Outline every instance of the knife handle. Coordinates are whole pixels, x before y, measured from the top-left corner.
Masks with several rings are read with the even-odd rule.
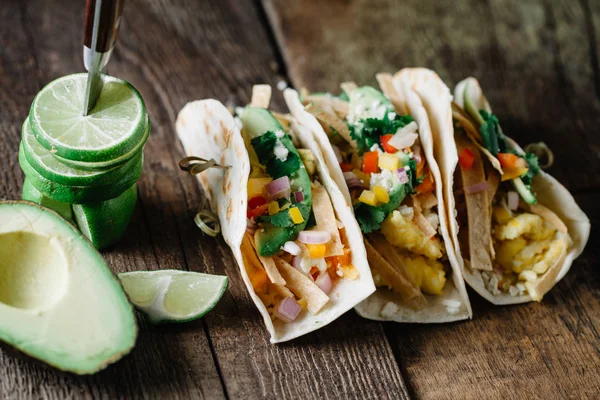
[[[84,30],[84,46],[92,50],[102,53],[110,52],[115,45],[123,11],[125,0],[86,0],[86,8]],[[99,8],[98,31],[96,44],[96,48],[92,49],[94,22],[97,8]],[[96,2],[100,2],[99,6]]]

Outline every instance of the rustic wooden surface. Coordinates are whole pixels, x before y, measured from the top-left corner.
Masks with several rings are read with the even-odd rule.
[[[0,398],[409,398],[595,398],[600,392],[600,275],[596,269],[600,244],[596,227],[587,249],[566,278],[540,304],[494,308],[473,294],[475,320],[451,325],[403,325],[374,323],[348,313],[330,326],[289,344],[271,345],[224,242],[202,236],[191,219],[202,196],[194,180],[178,171],[176,164],[183,154],[172,129],[178,110],[189,100],[212,97],[234,104],[246,103],[252,83],[276,83],[282,79],[317,90],[335,90],[338,82],[349,79],[362,83],[374,83],[374,73],[415,65],[432,67],[451,85],[467,75],[478,76],[505,128],[524,143],[543,139],[557,152],[558,162],[550,171],[573,191],[595,226],[600,219],[600,140],[597,133],[600,122],[600,4],[592,1],[514,0],[459,0],[451,2],[432,0],[270,0],[188,1],[129,0],[110,73],[133,83],[143,95],[154,126],[146,150],[146,167],[140,183],[140,201],[127,237],[104,255],[114,271],[175,268],[229,275],[230,287],[222,301],[206,318],[187,325],[156,328],[142,322],[138,345],[129,357],[94,377],[75,378],[0,349]],[[23,178],[16,159],[21,124],[35,94],[46,83],[59,76],[81,71],[81,35],[84,5],[80,1],[5,0],[0,3],[0,198],[18,199]],[[275,95],[275,107],[284,108],[279,94]]]

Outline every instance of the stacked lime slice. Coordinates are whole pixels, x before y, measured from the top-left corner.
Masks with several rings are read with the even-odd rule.
[[[150,132],[150,122],[141,96],[133,86],[120,79],[104,76],[104,84],[96,105],[88,116],[83,116],[82,110],[87,78],[87,74],[74,74],[57,79],[42,89],[34,99],[29,116],[22,126],[22,139],[19,154],[19,163],[26,176],[23,191],[23,198],[54,209],[66,218],[77,224],[82,232],[99,248],[111,245],[122,237],[129,222],[137,199],[136,183],[141,174],[143,166],[143,149]]]

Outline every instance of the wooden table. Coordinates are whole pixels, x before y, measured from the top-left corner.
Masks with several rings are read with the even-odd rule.
[[[146,167],[140,183],[140,201],[126,238],[104,255],[115,272],[173,268],[229,275],[231,286],[218,306],[203,319],[186,325],[153,327],[140,320],[141,330],[137,348],[121,362],[92,377],[75,377],[0,350],[0,398],[300,398],[491,398],[598,398],[600,394],[600,275],[597,269],[600,243],[596,226],[600,218],[600,5],[599,1],[509,0],[312,0],[170,0],[128,0],[118,45],[109,72],[134,84],[144,96],[154,127],[146,148]],[[228,104],[247,104],[252,84],[286,81],[297,87],[334,91],[343,79],[373,85],[375,72],[394,71],[405,66],[425,66],[436,70],[450,87],[468,74],[479,78],[506,131],[524,143],[543,140],[556,152],[557,162],[549,171],[571,190],[593,222],[592,237],[584,254],[576,261],[569,275],[538,304],[494,308],[470,291],[474,309],[473,321],[443,325],[403,325],[362,320],[353,311],[321,330],[290,343],[272,346],[225,243],[202,235],[191,219],[202,197],[195,179],[179,171],[176,163],[184,155],[173,130],[178,110],[189,100],[214,97]],[[82,1],[0,1],[0,198],[19,199],[23,177],[17,161],[21,124],[37,91],[58,76],[81,71]],[[281,94],[275,94],[275,108],[284,109]]]

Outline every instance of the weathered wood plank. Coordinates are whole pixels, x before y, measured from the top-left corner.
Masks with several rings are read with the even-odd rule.
[[[542,140],[557,151],[559,163],[549,171],[572,190],[600,189],[600,175],[587,172],[600,170],[600,163],[597,153],[580,149],[598,148],[598,139],[594,128],[598,125],[600,106],[594,96],[594,74],[590,63],[588,43],[583,19],[576,3],[564,2],[571,10],[554,19],[551,10],[559,5],[548,6],[541,2],[529,2],[518,5],[505,1],[493,2],[494,8],[484,2],[467,0],[453,2],[423,1],[354,0],[350,2],[339,0],[326,2],[290,0],[264,0],[265,8],[272,22],[292,81],[296,86],[337,92],[339,82],[351,79],[361,84],[375,84],[374,74],[383,71],[394,71],[402,67],[421,66],[435,69],[450,87],[466,76],[477,76],[506,131],[523,144]],[[556,21],[561,21],[559,38],[570,38],[561,45],[556,39]],[[497,18],[504,18],[504,24],[494,24]],[[580,17],[575,24],[570,17]],[[559,54],[559,47],[568,52]]]
[[[145,150],[145,171],[139,183],[140,201],[127,237],[104,256],[116,272],[145,269],[176,268],[230,275],[230,287],[220,305],[203,320],[181,326],[155,328],[142,323],[138,347],[124,361],[93,377],[73,377],[0,352],[0,397],[95,398],[310,398],[405,398],[405,387],[393,354],[381,326],[349,315],[335,324],[292,344],[270,345],[259,316],[247,294],[234,261],[223,241],[203,236],[191,220],[202,197],[195,180],[177,170],[177,160],[184,155],[173,131],[177,112],[187,101],[207,97],[243,104],[247,101],[252,83],[278,83],[275,55],[255,4],[244,1],[184,1],[132,0],[127,3],[118,46],[110,65],[110,73],[130,81],[143,95],[153,124],[152,133]],[[0,197],[18,198],[22,179],[16,158],[21,123],[35,94],[44,84],[61,75],[82,70],[80,32],[83,6],[75,0],[58,8],[49,1],[31,1],[25,4],[12,0],[0,5],[0,38],[10,46],[0,46],[0,105],[1,120],[0,127]],[[276,106],[282,108],[281,95],[276,93]]]
[[[427,1],[338,1],[322,2],[263,0],[281,46],[293,84],[317,90],[337,91],[338,82],[351,79],[361,83],[374,84],[374,74],[382,70],[393,71],[404,66],[424,66],[434,69],[451,85],[469,74],[478,77],[507,132],[523,143],[543,140],[555,150],[558,162],[550,171],[573,191],[582,191],[577,200],[592,219],[592,227],[600,218],[598,213],[599,165],[597,128],[600,108],[595,87],[598,71],[592,64],[599,51],[590,51],[588,21],[600,21],[600,8],[593,2],[588,2],[595,11],[590,18],[579,3],[542,1],[519,2],[502,0],[441,2]],[[424,398],[503,398],[516,396],[526,398],[591,398],[599,392],[600,360],[600,307],[597,265],[599,244],[596,228],[587,249],[566,278],[539,304],[494,308],[471,291],[475,316],[473,321],[441,326],[385,324],[385,328],[412,394]]]

